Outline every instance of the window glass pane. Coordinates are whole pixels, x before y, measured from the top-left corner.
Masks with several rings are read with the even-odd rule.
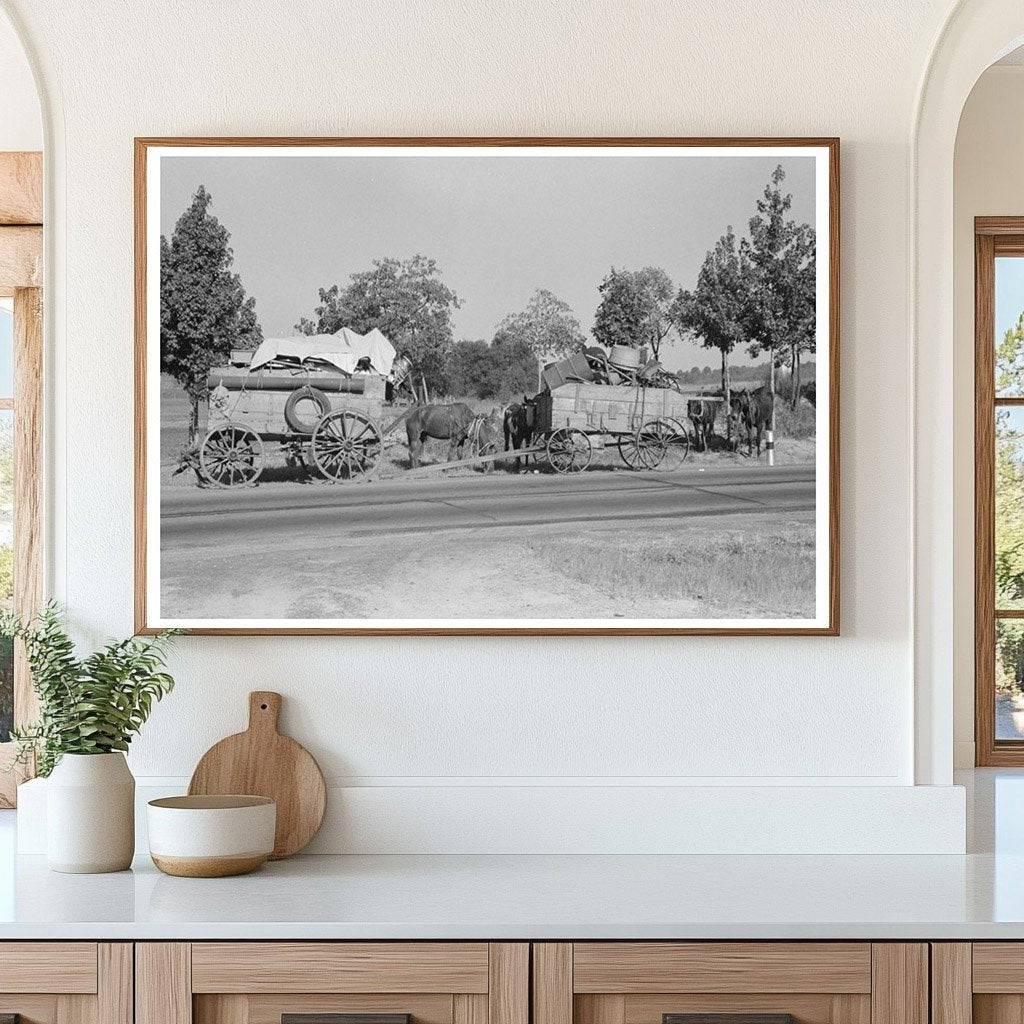
[[[13,597],[13,411],[0,409],[0,604],[7,609],[12,605]],[[13,722],[13,645],[9,639],[0,637],[0,742],[7,741]]]
[[[1024,623],[1019,620],[996,620],[996,705],[995,712],[997,740],[1024,740]]]
[[[995,440],[995,603],[997,609],[1024,609],[1024,407],[996,409]]]
[[[5,304],[0,306],[0,397],[13,397],[13,313]]]
[[[995,261],[995,388],[997,396],[1008,397],[1024,397],[1024,257],[998,257]]]

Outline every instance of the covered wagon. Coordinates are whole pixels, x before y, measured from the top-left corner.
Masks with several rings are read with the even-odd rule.
[[[378,461],[385,433],[401,420],[401,387],[412,365],[397,354],[390,341],[378,329],[362,335],[344,328],[336,334],[265,339],[253,352],[233,352],[229,363],[208,373],[209,397],[207,431],[199,447],[199,468],[204,478],[217,486],[230,487],[253,484],[263,471],[270,446],[278,448],[287,465],[313,465],[330,482],[365,476]]]

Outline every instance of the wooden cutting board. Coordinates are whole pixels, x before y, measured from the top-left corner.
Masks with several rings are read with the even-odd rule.
[[[188,791],[190,795],[233,794],[255,795],[273,798],[278,806],[275,843],[272,859],[280,859],[298,853],[313,839],[320,827],[325,812],[326,792],[323,776],[315,759],[296,741],[278,732],[278,721],[283,699],[279,693],[260,691],[249,694],[249,723],[246,731],[229,736],[215,744],[200,760],[193,774]]]

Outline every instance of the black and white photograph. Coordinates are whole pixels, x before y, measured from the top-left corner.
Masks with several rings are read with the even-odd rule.
[[[671,140],[351,141],[137,140],[138,338],[137,604],[141,630],[276,632],[684,633],[837,631],[837,193],[835,140],[675,142]]]

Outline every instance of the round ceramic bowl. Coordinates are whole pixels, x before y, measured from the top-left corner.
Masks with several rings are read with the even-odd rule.
[[[276,806],[273,800],[263,797],[239,795],[203,795],[161,798],[149,802],[147,812],[150,852],[154,865],[167,874],[186,877],[221,877],[248,873],[260,867],[270,856],[274,846],[276,821]]]

